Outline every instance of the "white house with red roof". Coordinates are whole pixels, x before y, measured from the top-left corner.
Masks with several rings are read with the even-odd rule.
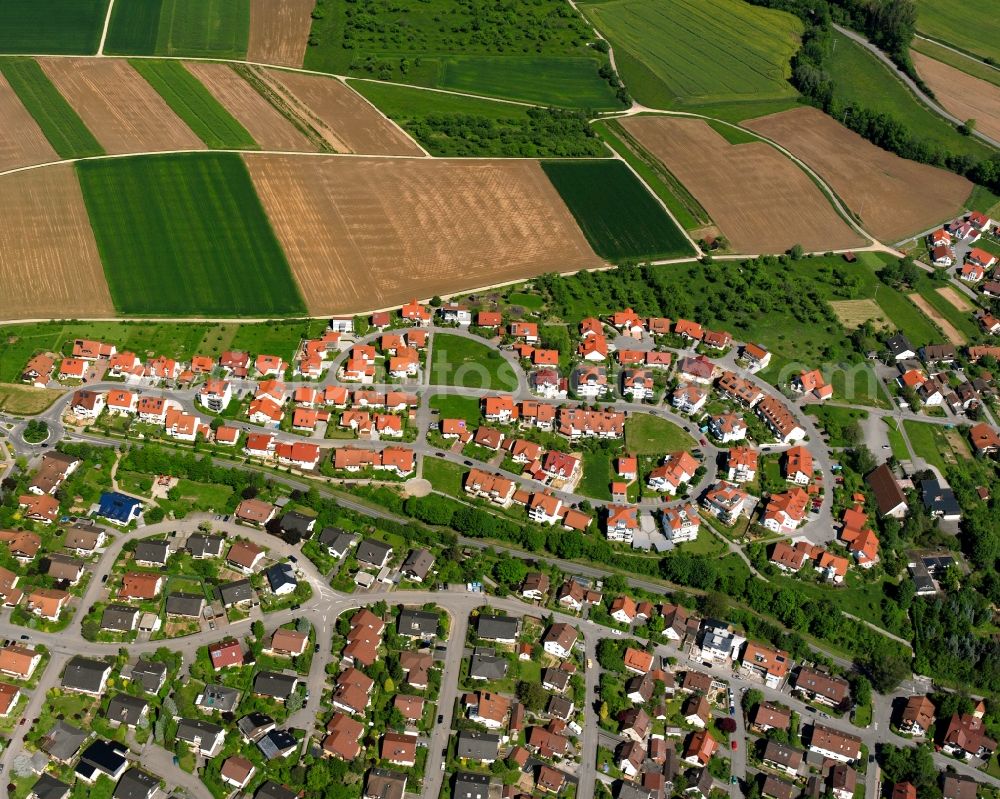
[[[306,442],[278,442],[275,447],[275,454],[279,464],[305,470],[314,470],[319,462],[321,451],[318,445]]]
[[[662,522],[663,531],[668,540],[675,544],[693,541],[697,539],[700,526],[700,519],[697,506],[692,503],[683,503],[676,506],[668,507],[663,511]]]
[[[953,250],[949,247],[944,245],[940,245],[931,248],[931,259],[935,266],[948,267],[953,265],[954,261]]]
[[[990,269],[997,264],[997,257],[986,251],[980,248],[973,247],[968,252],[966,258],[966,265],[972,265],[980,267],[984,270]]]
[[[931,247],[945,247],[950,248],[952,244],[952,235],[942,228],[940,228],[928,234],[928,239]]]
[[[607,505],[607,519],[605,527],[606,536],[609,541],[621,542],[631,544],[635,534],[639,531],[638,510],[635,506],[623,505]]]

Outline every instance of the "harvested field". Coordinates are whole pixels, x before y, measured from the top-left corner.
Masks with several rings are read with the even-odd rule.
[[[963,294],[950,286],[938,288],[935,291],[958,310],[962,312],[972,312],[975,308],[974,304]]]
[[[906,296],[930,319],[939,327],[949,342],[956,345],[961,345],[967,343],[967,338],[926,300],[924,297],[917,293],[911,293]]]
[[[366,100],[338,80],[315,75],[266,69],[262,73],[300,118],[322,134],[336,151],[376,155],[422,155],[420,148],[392,122]]]
[[[865,242],[837,214],[824,195],[796,165],[765,142],[731,145],[703,120],[646,116],[623,118],[620,123],[642,146],[663,163],[705,209],[731,243],[733,250],[742,253],[781,253],[798,243],[808,251],[819,251],[857,246]]]
[[[38,59],[45,73],[82,119],[108,153],[115,154],[173,150],[205,150],[205,145],[183,122],[149,83],[123,59],[69,59]]]
[[[311,314],[345,313],[398,304],[412,298],[452,293],[554,271],[576,270],[600,265],[564,204],[536,161],[467,161],[412,159],[309,158],[262,154],[244,155],[258,193],[289,259]]]
[[[226,64],[203,62],[185,62],[185,67],[196,77],[224,108],[246,128],[262,150],[314,152],[318,149],[287,119],[268,102],[246,81]]]
[[[853,212],[860,216],[863,227],[879,239],[892,242],[928,228],[957,213],[972,190],[972,184],[966,179],[947,171],[901,158],[872,144],[815,108],[802,107],[744,122],[746,127],[772,139],[808,164],[827,182]]]
[[[302,66],[312,21],[311,14],[315,5],[315,0],[250,0],[250,25],[247,61],[299,68]]]
[[[966,73],[911,49],[912,61],[920,76],[931,88],[941,106],[960,120],[975,119],[977,130],[995,139],[1000,139],[1000,87]]]
[[[893,324],[891,320],[874,299],[860,299],[858,300],[848,300],[830,301],[830,305],[843,327],[848,330],[852,330],[870,320],[876,327],[892,328]]]
[[[17,289],[4,292],[0,301],[0,317],[7,319],[112,316],[114,312],[103,269],[79,185],[72,165],[58,165],[0,177],[0,284]]]
[[[12,414],[27,415],[34,415],[42,412],[52,405],[64,392],[58,389],[37,388],[20,384],[0,383],[0,409]]]
[[[0,171],[28,165],[58,160],[58,156],[33,118],[28,112],[6,79],[0,73],[0,119],[4,120],[0,128]]]

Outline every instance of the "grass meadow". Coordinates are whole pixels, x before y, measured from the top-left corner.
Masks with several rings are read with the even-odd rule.
[[[433,338],[430,382],[435,385],[444,385],[512,391],[517,388],[517,379],[513,370],[501,354],[483,343],[467,338],[439,332]]]
[[[133,59],[130,63],[204,143],[211,149],[259,149],[252,136],[208,91],[179,61],[161,61],[146,59]]]
[[[560,0],[510,0],[502,6],[439,0],[394,5],[371,0],[344,3],[337,0],[318,0],[304,65],[307,69],[473,93],[563,107],[604,110],[622,107],[608,83],[597,73],[606,58],[589,46],[595,36],[581,16]]]
[[[988,157],[995,152],[991,148],[972,137],[963,136],[949,123],[921,104],[897,78],[878,60],[860,46],[841,34],[834,32],[832,36],[832,50],[829,61],[829,70],[834,80],[836,97],[843,102],[851,102],[892,115],[905,125],[916,135],[928,142],[945,148],[954,154],[967,154],[979,158]]]
[[[115,54],[154,55],[241,59],[246,56],[250,22],[250,0],[129,0],[116,2],[105,46],[106,52]]]
[[[35,120],[53,148],[63,158],[75,158],[102,155],[104,150],[76,112],[57,90],[36,61],[25,58],[2,58],[0,62],[0,71],[9,83],[27,110]]]
[[[969,15],[971,8],[964,0],[917,0],[917,28],[919,32],[982,58],[991,58],[1000,62],[1000,9],[995,2],[988,2],[977,8],[979,12],[971,19]]]
[[[695,440],[677,425],[670,421],[647,414],[631,414],[625,422],[625,450],[631,455],[663,455],[670,452],[682,450],[691,450],[696,444]]]
[[[691,256],[693,251],[681,232],[658,203],[625,165],[618,161],[581,160],[577,161],[544,161],[542,166],[597,254],[614,261]]]
[[[304,313],[304,302],[241,158],[235,154],[196,153],[81,162],[76,167],[115,306],[123,314],[175,316],[284,316]]]
[[[74,54],[89,55],[97,52],[109,0],[3,0],[0,4],[0,53]]]
[[[583,10],[615,47],[616,60],[623,80],[638,101],[654,108],[669,108],[689,103],[717,102],[745,97],[758,100],[794,97],[796,93],[787,80],[790,74],[789,60],[796,50],[803,25],[792,14],[751,5],[740,0],[715,0],[710,4],[695,0],[674,0],[668,3],[650,3],[643,0],[614,0],[584,4]]]

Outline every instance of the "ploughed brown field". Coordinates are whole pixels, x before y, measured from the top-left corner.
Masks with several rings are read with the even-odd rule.
[[[372,159],[334,156],[317,158],[264,154],[245,154],[245,162],[313,315],[353,312],[520,279],[551,271],[572,271],[601,265],[540,166],[532,161],[467,161],[436,159]]]
[[[911,59],[918,73],[935,94],[938,103],[954,116],[961,120],[976,119],[976,129],[996,140],[1000,140],[1000,87],[915,51],[911,50]]]
[[[315,5],[315,0],[250,0],[251,13],[247,60],[253,62],[279,65],[298,68],[302,66],[311,24],[311,14]]]
[[[226,109],[238,121],[243,125],[262,149],[288,151],[315,152],[319,149],[283,115],[227,64],[204,62],[185,62],[185,66]]]
[[[0,176],[0,282],[6,289],[0,296],[0,319],[97,317],[115,315],[94,237],[74,168],[71,164],[63,164]]]
[[[704,207],[737,253],[781,253],[798,243],[808,252],[854,247],[867,243],[835,211],[825,196],[796,165],[768,144],[761,142],[732,145],[702,120],[648,116],[623,118],[620,123],[647,150],[664,164]]]
[[[863,228],[881,240],[891,243],[934,226],[960,210],[972,189],[972,184],[966,179],[947,171],[901,158],[872,144],[815,108],[802,107],[744,122],[744,126],[775,141],[811,167],[860,218]]]
[[[962,345],[968,342],[964,334],[953,325],[922,296],[915,292],[908,295],[909,299],[930,319],[939,326],[948,342],[957,345]]]
[[[0,145],[0,171],[36,164],[59,160],[58,156],[45,137],[38,125],[27,111],[4,77],[0,74]]]
[[[265,68],[262,73],[299,117],[322,135],[336,151],[375,155],[423,155],[421,149],[399,128],[357,93],[335,78]]]
[[[109,155],[157,151],[205,149],[205,145],[172,110],[154,89],[125,60],[102,58],[39,58],[39,63],[52,82],[81,118]]]

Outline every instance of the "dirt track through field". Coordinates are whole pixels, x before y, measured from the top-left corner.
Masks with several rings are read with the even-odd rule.
[[[23,105],[5,78],[0,74],[0,135],[0,171],[35,164],[58,160],[58,156],[45,137],[38,125]]]
[[[109,317],[115,315],[101,262],[73,165],[63,164],[0,177],[0,283],[7,288],[0,296],[0,319],[37,318]]]
[[[910,300],[930,319],[941,329],[943,333],[950,343],[957,345],[965,344],[967,341],[966,337],[958,330],[918,293],[912,293],[907,295]]]
[[[203,150],[206,146],[173,111],[154,89],[125,60],[104,58],[39,58],[39,62],[45,72],[108,153],[115,154],[172,150]]]
[[[971,301],[964,295],[951,286],[944,286],[946,287],[937,288],[936,292],[958,310],[962,312],[970,312],[976,308]]]
[[[621,123],[647,150],[664,164],[704,207],[738,253],[781,253],[800,243],[808,252],[854,247],[866,243],[836,213],[824,195],[798,167],[771,146],[764,143],[732,145],[702,120],[646,116],[621,119]]]
[[[416,159],[310,158],[248,153],[245,158],[258,192],[287,255],[312,315],[348,313],[400,304],[409,299],[458,292],[553,271],[574,270],[602,265],[536,161],[471,161]]]
[[[358,94],[335,78],[269,69],[261,70],[271,84],[284,89],[283,96],[302,118],[320,132],[328,132],[327,139],[337,151],[376,155],[422,155],[420,148],[405,134]]]
[[[226,64],[202,62],[185,62],[185,66],[206,88],[248,131],[262,149],[269,150],[315,152],[319,149],[286,118],[266,100],[245,80]]]
[[[744,122],[744,126],[775,141],[813,168],[832,188],[853,212],[859,216],[865,229],[884,242],[894,242],[927,229],[956,214],[962,207],[972,190],[971,182],[951,172],[904,159],[874,145],[815,108],[802,107]]]
[[[251,13],[247,60],[252,62],[272,64],[297,68],[302,66],[312,21],[311,14],[315,5],[315,0],[250,0]]]
[[[910,53],[915,68],[920,76],[933,91],[938,102],[951,114],[961,120],[976,119],[976,130],[996,140],[1000,140],[1000,87],[915,51],[911,49]]]

